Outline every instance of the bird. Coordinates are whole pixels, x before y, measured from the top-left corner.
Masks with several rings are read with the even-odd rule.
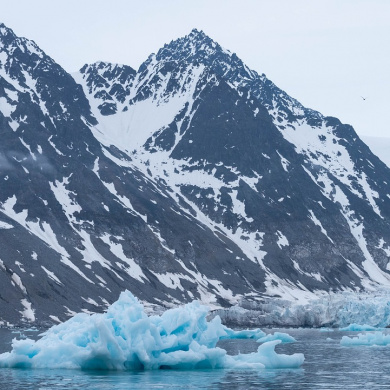
[[[366,98],[362,96],[361,97],[364,101],[368,98]]]

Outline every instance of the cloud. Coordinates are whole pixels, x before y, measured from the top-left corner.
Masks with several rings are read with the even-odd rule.
[[[9,162],[7,158],[4,154],[0,153],[0,172],[3,171],[12,170],[13,168],[13,167]]]
[[[31,171],[39,171],[43,173],[51,173],[55,172],[55,167],[49,160],[46,156],[38,154],[33,156],[29,153],[22,153],[18,151],[9,151],[5,153],[0,153],[0,172],[11,171],[15,170],[18,164],[22,165],[22,166]]]

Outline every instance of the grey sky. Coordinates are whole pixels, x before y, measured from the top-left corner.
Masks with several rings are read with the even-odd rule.
[[[224,47],[234,52],[251,68],[266,75],[281,88],[307,106],[328,115],[337,116],[342,122],[352,124],[359,134],[390,137],[390,125],[387,117],[390,111],[390,0],[190,0],[68,0],[64,1],[42,0],[0,0],[1,14],[0,19],[18,35],[33,39],[42,49],[67,70],[71,72],[78,69],[85,63],[100,60],[127,64],[137,69],[151,52],[155,52],[165,43],[187,34],[195,27],[202,30]],[[368,97],[365,101],[360,96]]]

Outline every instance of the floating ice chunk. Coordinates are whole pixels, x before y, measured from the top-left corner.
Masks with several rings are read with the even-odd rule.
[[[361,325],[354,323],[346,327],[342,328],[340,328],[340,331],[376,331],[379,329],[377,328],[367,324]]]
[[[304,362],[304,354],[282,355],[275,352],[275,346],[282,341],[278,340],[263,343],[255,353],[230,356],[222,349],[215,346],[221,338],[259,337],[265,334],[258,329],[236,332],[222,325],[219,316],[207,322],[208,308],[195,301],[182,307],[169,310],[159,316],[146,316],[143,307],[131,293],[127,291],[122,293],[117,301],[109,307],[107,313],[89,315],[84,313],[78,314],[64,323],[54,326],[42,335],[39,340],[13,340],[12,351],[0,355],[0,367],[53,368],[86,369],[127,370],[169,368],[185,369],[206,368],[297,368]]]
[[[318,330],[320,330],[320,332],[332,332],[335,330],[332,328],[326,327],[322,327]]]
[[[291,355],[277,354],[274,349],[276,345],[280,344],[282,340],[273,340],[265,343],[259,346],[258,351],[250,354],[242,354],[235,356],[226,356],[227,363],[223,368],[267,368],[271,369],[282,368],[298,368],[303,364],[304,358],[303,354],[298,353]]]
[[[279,332],[275,332],[274,334],[269,334],[265,336],[258,339],[257,341],[258,343],[262,343],[275,340],[279,340],[283,343],[291,343],[296,341],[294,337],[293,337],[288,334]]]
[[[224,327],[225,333],[226,331],[226,336],[222,336],[221,339],[255,339],[260,338],[266,336],[266,335],[262,330],[258,329],[249,329],[237,331],[235,331],[227,327]]]
[[[363,332],[354,337],[343,336],[340,342],[341,345],[346,346],[386,346],[390,344],[390,334],[386,334],[378,331],[376,332],[363,334]]]

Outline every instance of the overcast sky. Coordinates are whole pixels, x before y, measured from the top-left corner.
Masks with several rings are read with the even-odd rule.
[[[277,85],[306,106],[318,110],[324,114],[338,117],[342,122],[351,124],[359,134],[390,137],[390,0],[161,0],[109,0],[0,0],[0,21],[12,28],[17,35],[33,39],[43,50],[68,71],[77,71],[83,64],[101,60],[126,64],[137,69],[150,53],[155,52],[165,43],[187,34],[195,27],[202,30],[222,46],[237,54],[250,68],[265,74]]]

